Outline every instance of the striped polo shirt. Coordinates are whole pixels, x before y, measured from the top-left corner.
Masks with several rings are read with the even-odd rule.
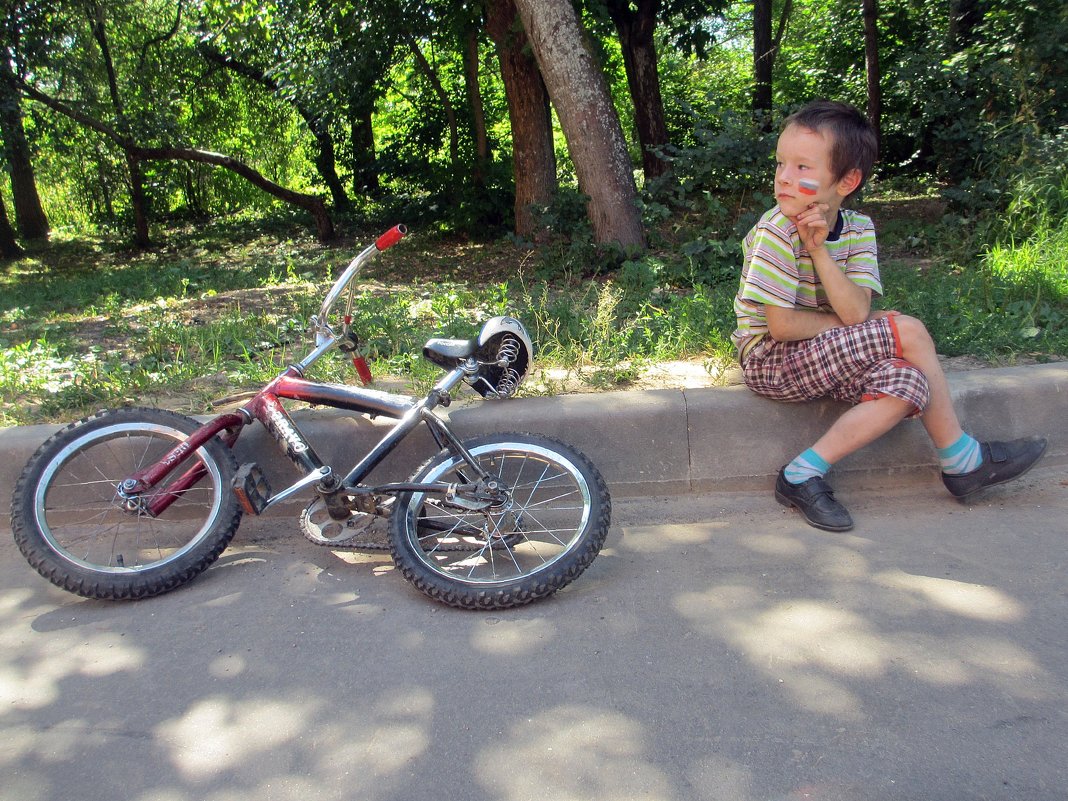
[[[775,205],[750,231],[742,244],[744,260],[738,292],[734,304],[738,325],[731,337],[740,355],[768,331],[764,305],[788,308],[816,309],[830,312],[831,308],[807,250],[803,247],[795,224]],[[881,294],[882,288],[878,267],[875,229],[870,218],[858,212],[842,209],[839,213],[836,225],[826,240],[827,251],[849,278],[862,287],[870,288],[874,294]]]

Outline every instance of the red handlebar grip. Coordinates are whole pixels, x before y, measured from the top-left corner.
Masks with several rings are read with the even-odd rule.
[[[407,232],[406,226],[399,224],[394,227],[382,235],[376,240],[375,245],[379,251],[383,251],[399,242]]]

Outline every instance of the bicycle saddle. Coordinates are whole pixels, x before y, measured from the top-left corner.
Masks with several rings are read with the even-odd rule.
[[[473,355],[478,350],[479,344],[478,339],[456,339],[432,338],[426,342],[423,348],[424,357],[434,363],[442,366],[451,367],[457,360],[461,360]]]

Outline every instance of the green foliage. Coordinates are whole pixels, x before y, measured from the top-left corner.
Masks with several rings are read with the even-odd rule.
[[[685,147],[673,146],[666,147],[662,154],[671,166],[671,174],[649,188],[653,195],[670,200],[679,206],[693,206],[696,197],[734,197],[769,188],[774,174],[773,155],[778,132],[769,132],[760,121],[754,121],[751,115],[727,110],[712,110],[709,114],[700,116],[693,112],[691,120],[694,144]]]
[[[674,258],[664,262],[657,271],[666,285],[687,286],[692,284],[733,285],[737,280],[741,239],[762,212],[775,202],[768,194],[774,173],[773,158],[776,136],[760,121],[748,114],[721,111],[707,116],[694,116],[692,123],[694,144],[686,147],[670,146],[662,154],[671,166],[671,172],[647,186],[645,213],[649,229],[657,232],[656,244],[674,249]]]
[[[1052,134],[1035,142],[1030,152],[1020,159],[1027,165],[1018,170],[1012,181],[1009,201],[1004,214],[995,230],[1002,239],[1018,239],[1036,232],[1055,230],[1068,219],[1068,124]]]
[[[332,4],[301,0],[200,0],[191,7],[168,0],[119,0],[111,2],[12,0],[0,25],[0,45],[18,73],[45,88],[62,87],[62,97],[150,145],[180,144],[234,154],[278,183],[304,192],[338,192],[324,183],[319,137],[329,137],[339,180],[358,200],[359,215],[401,212],[449,231],[495,230],[509,219],[511,195],[510,129],[501,79],[488,41],[480,39],[479,80],[493,154],[479,181],[472,180],[476,161],[462,55],[466,32],[481,24],[476,6],[436,0],[402,6],[363,0]],[[1012,200],[1018,179],[1043,163],[1038,155],[1068,120],[1068,7],[1059,0],[988,0],[973,27],[950,18],[951,4],[888,0],[879,4],[880,59],[883,73],[883,174],[938,175],[956,212],[972,218],[1000,215]],[[662,92],[676,169],[722,198],[766,190],[764,171],[747,159],[741,133],[724,122],[728,112],[745,119],[752,83],[751,3],[674,0],[662,4],[656,34]],[[129,223],[126,163],[112,143],[35,104],[24,101],[39,186],[53,224],[82,232],[124,232]],[[784,110],[818,95],[866,104],[864,49],[859,5],[836,0],[794,0],[776,63],[775,98]],[[207,217],[272,207],[276,202],[230,172],[182,163],[152,165],[147,176],[153,219]],[[589,0],[581,5],[593,48],[600,58],[635,158],[638,154],[620,44],[603,0]],[[99,7],[114,63],[121,111],[115,106],[90,16]],[[203,57],[209,47],[261,74],[265,83]],[[447,102],[415,64],[411,42],[426,56]],[[356,136],[357,125],[373,111],[375,151]],[[450,104],[457,128],[458,152],[452,156],[444,101]],[[575,188],[566,152],[560,148],[561,180]],[[731,137],[732,148],[708,138]]]
[[[332,4],[306,0],[204,0],[180,6],[173,0],[11,0],[0,23],[0,45],[12,70],[147,145],[196,147],[233,154],[276,182],[303,192],[328,193],[323,144],[330,141],[340,184],[357,199],[348,226],[401,220],[444,238],[460,232],[480,241],[506,230],[513,201],[511,134],[503,86],[490,43],[480,37],[478,78],[490,139],[490,163],[477,164],[463,54],[467,33],[480,23],[475,5],[436,0],[405,6],[358,0]],[[864,107],[867,98],[860,5],[839,0],[794,0],[775,68],[775,118],[755,121],[750,114],[752,3],[673,0],[662,5],[656,39],[670,145],[662,151],[672,173],[646,186],[640,202],[651,247],[644,254],[597,246],[560,131],[555,131],[561,190],[539,216],[544,234],[519,257],[528,280],[552,283],[535,291],[513,274],[486,287],[425,280],[419,292],[403,286],[366,298],[357,312],[377,363],[390,372],[417,373],[419,340],[433,333],[470,334],[475,310],[509,309],[529,320],[548,361],[592,365],[624,378],[633,363],[678,354],[724,355],[733,322],[729,302],[737,281],[740,238],[769,205],[775,132],[783,114],[815,96],[834,97]],[[259,190],[230,172],[177,162],[146,166],[151,216],[181,248],[135,255],[116,250],[131,224],[127,162],[111,140],[24,98],[22,104],[40,191],[55,233],[46,259],[36,248],[0,276],[4,404],[25,393],[41,397],[39,414],[192,381],[192,366],[212,365],[229,386],[262,380],[290,355],[315,304],[313,291],[335,267],[333,255],[290,241],[292,216]],[[885,0],[878,5],[884,135],[877,187],[936,188],[951,211],[942,221],[876,220],[885,252],[926,260],[921,270],[883,259],[889,304],[923,317],[946,352],[994,355],[1065,353],[1065,224],[1068,208],[1068,7],[1060,0],[986,0],[975,20],[951,19],[949,3]],[[636,161],[638,156],[620,43],[601,0],[581,4]],[[183,305],[259,285],[285,289],[294,305],[283,312],[228,312],[201,323],[180,317]],[[84,312],[102,318],[101,339],[138,343],[90,350],[78,343]],[[99,7],[115,68],[115,101],[90,13]],[[225,69],[204,55],[208,45],[249,69]],[[368,114],[373,121],[374,147],[356,135]],[[258,241],[247,233],[269,219],[280,225]],[[428,60],[433,80],[416,64],[413,43]],[[457,128],[454,152],[446,103]]]
[[[1032,174],[1017,194],[1016,214],[1000,228],[1004,239],[986,247],[981,255],[958,266],[949,261],[948,269],[891,269],[884,271],[885,306],[916,315],[926,322],[941,351],[951,355],[966,354],[1012,359],[1024,353],[1042,358],[1068,352],[1068,189],[1061,167],[1051,167],[1045,175]]]

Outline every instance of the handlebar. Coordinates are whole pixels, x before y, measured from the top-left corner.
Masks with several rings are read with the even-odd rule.
[[[335,302],[347,286],[358,276],[362,266],[380,252],[390,248],[402,239],[408,233],[405,225],[396,225],[378,238],[374,244],[368,247],[353,259],[331,288],[325,297],[319,313],[314,324],[318,327],[327,325],[328,316]]]

